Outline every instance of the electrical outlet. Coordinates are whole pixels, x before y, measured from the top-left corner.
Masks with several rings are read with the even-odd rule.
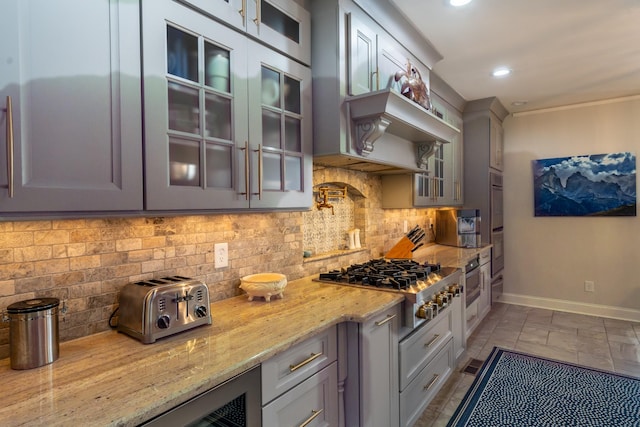
[[[595,292],[595,283],[592,281],[586,281],[585,280],[584,285],[585,292]]]
[[[217,243],[214,245],[215,261],[215,268],[222,268],[228,266],[228,243]]]
[[[404,220],[403,225],[403,232],[406,234],[408,231],[408,221],[406,220]]]

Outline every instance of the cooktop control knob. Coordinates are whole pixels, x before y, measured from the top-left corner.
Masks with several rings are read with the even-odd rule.
[[[162,329],[165,329],[169,328],[170,324],[170,317],[167,315],[162,315],[158,318],[157,322],[157,326]]]
[[[195,309],[195,313],[196,317],[201,318],[206,317],[207,315],[207,307],[205,306],[197,306]]]

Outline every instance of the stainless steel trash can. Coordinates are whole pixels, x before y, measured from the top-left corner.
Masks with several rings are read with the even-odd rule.
[[[59,298],[37,298],[14,303],[7,307],[10,325],[9,337],[10,341],[10,361],[12,369],[31,369],[54,362],[59,357],[59,337],[58,314]]]

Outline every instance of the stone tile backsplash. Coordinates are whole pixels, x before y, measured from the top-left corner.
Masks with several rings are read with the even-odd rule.
[[[349,185],[352,197],[345,201],[345,209],[336,211],[337,218],[328,218],[330,210],[317,211],[315,205],[305,212],[248,213],[126,218],[97,218],[0,222],[0,313],[4,313],[7,306],[15,302],[36,297],[58,297],[67,309],[65,314],[60,314],[60,337],[63,341],[109,329],[108,320],[117,304],[119,290],[128,282],[176,274],[204,281],[209,287],[212,301],[227,298],[243,293],[238,287],[241,276],[266,271],[276,271],[287,275],[290,280],[383,256],[403,234],[403,221],[407,220],[411,228],[418,223],[425,228],[432,209],[381,209],[381,182],[378,176],[335,168],[315,167],[313,184],[342,183]],[[353,224],[360,229],[363,250],[306,259],[301,255],[311,242],[316,242],[317,251],[330,252],[335,243],[346,242],[345,232],[335,233],[333,227],[349,228]],[[229,242],[229,267],[217,269],[214,266],[214,243]],[[0,321],[0,358],[9,357],[8,323]],[[325,227],[322,220],[329,222],[332,226]]]

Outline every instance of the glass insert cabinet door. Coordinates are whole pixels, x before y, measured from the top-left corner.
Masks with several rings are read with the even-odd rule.
[[[147,209],[221,209],[255,207],[309,207],[311,194],[311,140],[310,69],[251,40],[244,35],[196,11],[170,0],[161,0],[146,8],[143,3],[143,19],[146,187]]]
[[[428,172],[414,174],[414,205],[419,206],[426,206],[440,203],[445,195],[445,170],[444,147],[443,143],[437,142],[434,153],[429,159],[427,168]]]
[[[251,206],[263,206],[290,207],[310,205],[311,184],[311,130],[311,73],[309,68],[287,58],[276,54],[255,43],[250,43],[249,68],[256,71],[249,79],[249,142],[251,171]]]
[[[146,209],[205,209],[244,208],[249,206],[248,198],[238,196],[238,188],[244,188],[245,165],[244,157],[237,147],[236,141],[248,140],[247,119],[247,41],[245,36],[185,6],[171,0],[161,0],[150,3],[143,2],[143,58],[144,72]]]

